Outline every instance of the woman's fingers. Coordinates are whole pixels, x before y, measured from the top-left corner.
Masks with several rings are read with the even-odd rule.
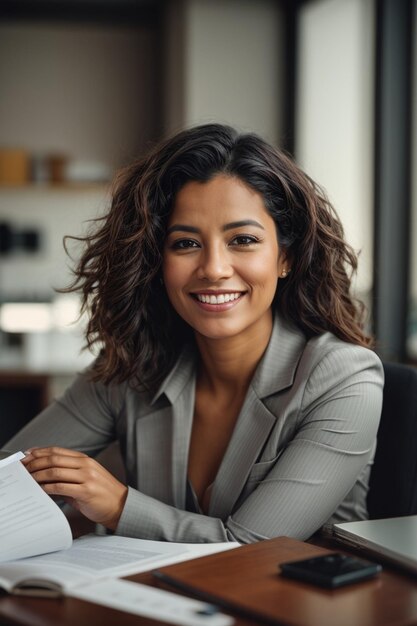
[[[31,471],[32,476],[39,484],[52,483],[67,483],[82,484],[86,479],[82,472],[80,472],[78,468],[72,469],[73,468],[53,467],[47,467],[49,468]]]
[[[62,454],[55,448],[51,450],[52,454],[38,455],[26,460],[25,464],[26,468],[38,482],[52,482],[56,481],[73,482],[84,482],[88,480],[97,480],[100,474],[108,476],[109,474],[106,469],[92,458],[80,453],[76,455]],[[68,470],[76,470],[79,474],[78,479],[76,473],[68,473]]]
[[[73,506],[93,521],[103,524],[112,530],[116,529],[127,495],[127,487],[121,483],[98,462],[82,453],[58,447],[48,447],[44,448],[32,448],[22,461],[35,480],[41,485],[45,492],[52,496],[57,496],[70,500]]]
[[[22,459],[22,463],[27,466],[33,459],[40,458],[55,456],[77,457],[89,458],[85,454],[80,452],[56,446],[51,447],[31,448],[26,451],[26,456]]]

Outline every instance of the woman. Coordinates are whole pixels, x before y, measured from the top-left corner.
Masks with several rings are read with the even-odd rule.
[[[350,294],[350,273],[357,268],[355,255],[344,241],[341,225],[321,191],[289,158],[253,134],[239,134],[230,127],[214,124],[189,129],[160,144],[146,157],[129,168],[117,179],[110,211],[84,240],[85,246],[71,290],[80,290],[90,315],[86,342],[102,349],[92,368],[79,376],[63,397],[43,412],[6,446],[12,449],[32,449],[23,463],[48,494],[65,498],[90,519],[121,535],[161,540],[196,542],[237,541],[246,543],[280,535],[307,538],[328,522],[366,518],[366,492],[381,407],[383,378],[381,364],[369,347],[371,342],[362,329],[359,312]],[[120,443],[129,487],[125,486],[91,458],[116,438]]]

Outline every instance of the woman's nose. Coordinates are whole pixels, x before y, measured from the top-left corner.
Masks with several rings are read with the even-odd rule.
[[[211,282],[215,282],[221,279],[230,277],[233,273],[233,269],[228,256],[227,252],[219,249],[206,249],[201,256],[197,274],[199,279],[207,280]]]

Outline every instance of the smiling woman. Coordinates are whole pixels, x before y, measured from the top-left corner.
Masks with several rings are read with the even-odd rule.
[[[258,358],[264,350],[272,330],[272,302],[276,292],[278,280],[287,261],[285,253],[279,251],[275,222],[267,211],[262,196],[238,179],[223,175],[218,175],[206,183],[189,182],[178,192],[169,221],[163,259],[163,274],[167,295],[176,312],[194,330],[201,350],[205,338],[225,339],[240,336],[242,341],[250,341],[251,336],[263,337]]]
[[[89,320],[86,336],[88,345],[98,344],[102,350],[92,366],[81,374],[69,390],[6,445],[8,449],[32,449],[23,462],[47,493],[65,498],[89,518],[122,535],[174,541],[207,542],[231,540],[250,542],[280,535],[307,538],[329,522],[366,518],[366,493],[382,402],[382,368],[361,323],[361,308],[350,295],[350,275],[356,268],[356,256],[344,241],[342,225],[321,190],[289,158],[254,134],[239,134],[230,127],[214,124],[187,129],[155,147],[149,155],[123,171],[115,182],[110,210],[83,240],[85,248],[68,291],[80,291]],[[129,483],[124,486],[91,457],[117,438],[120,443]]]

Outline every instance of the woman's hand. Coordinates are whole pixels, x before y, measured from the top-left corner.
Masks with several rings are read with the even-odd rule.
[[[111,530],[115,530],[121,515],[127,495],[127,488],[102,466],[93,459],[82,453],[58,447],[31,448],[22,462],[26,468],[47,494],[61,497],[93,522],[100,523]]]

